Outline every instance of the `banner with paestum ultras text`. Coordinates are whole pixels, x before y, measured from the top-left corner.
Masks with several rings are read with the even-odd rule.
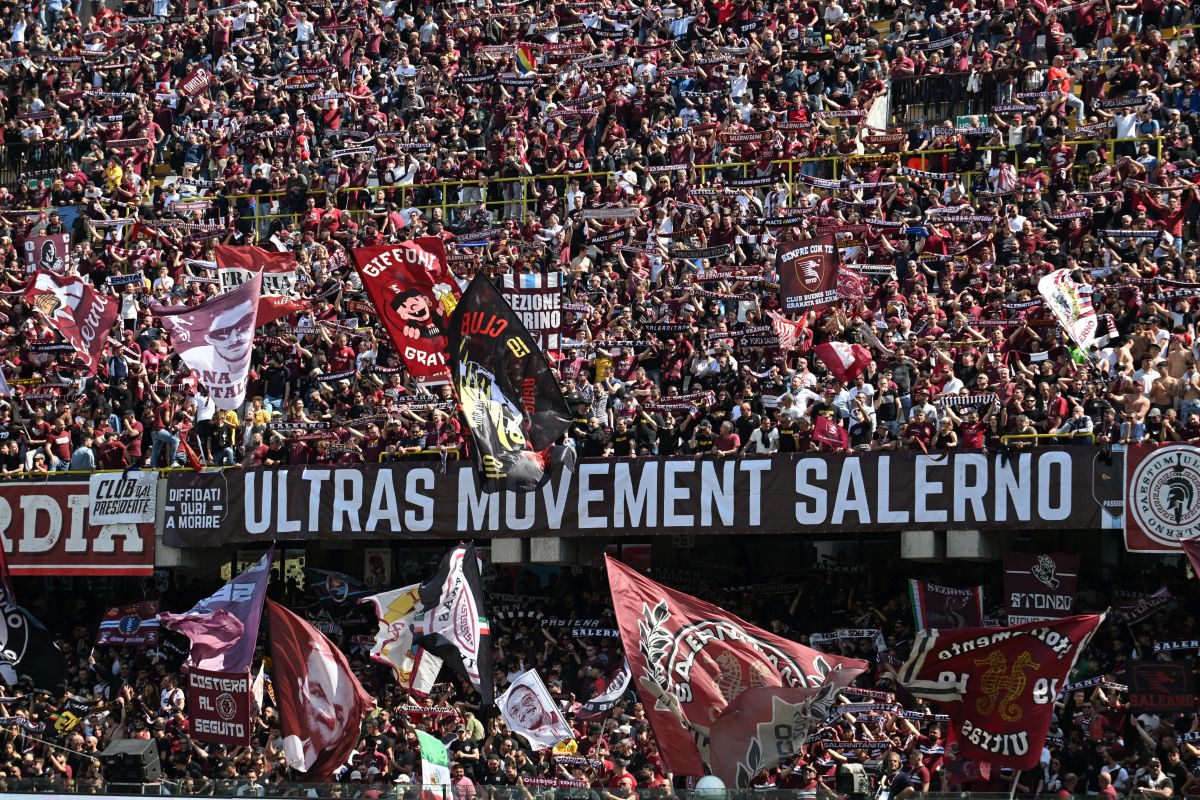
[[[653,458],[579,463],[575,471],[556,470],[542,487],[527,493],[481,491],[472,464],[420,462],[379,465],[313,466],[169,475],[162,501],[164,544],[185,547],[276,539],[375,539],[483,536],[603,535],[615,531],[648,534],[695,533],[793,533],[808,529],[817,534],[909,529],[1110,529],[1119,518],[1122,493],[1120,453],[1107,460],[1080,448],[1046,448],[1017,454],[954,453],[932,456],[897,453],[865,453],[860,456],[792,454],[737,459]]]

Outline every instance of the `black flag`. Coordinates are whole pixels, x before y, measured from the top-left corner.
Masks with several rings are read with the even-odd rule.
[[[34,687],[57,694],[68,679],[64,656],[55,645],[48,630],[25,609],[15,603],[8,581],[0,581],[0,670],[0,675],[11,685],[24,676],[31,679]]]
[[[536,341],[494,285],[482,273],[478,273],[454,309],[449,325],[449,347],[453,363],[453,376],[463,413],[473,437],[473,449],[483,491],[530,491],[540,486],[547,474],[550,447],[569,428],[571,417],[557,380]]]
[[[492,705],[494,701],[493,657],[489,622],[484,609],[482,584],[479,563],[472,543],[461,544],[444,557],[435,576],[419,588],[422,610],[413,623],[414,642],[440,657],[460,674],[468,678],[481,696],[483,705]]]

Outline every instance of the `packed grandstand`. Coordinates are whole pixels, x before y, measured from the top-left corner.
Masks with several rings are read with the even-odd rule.
[[[394,551],[368,551],[364,576],[288,565],[287,532],[369,531],[378,521],[463,538],[515,528],[512,501],[444,495],[442,475],[534,491],[538,532],[548,521],[556,481],[613,476],[589,518],[585,479],[572,521],[615,534],[821,525],[841,514],[868,467],[868,486],[920,465],[892,508],[884,489],[858,530],[900,528],[926,520],[997,526],[1012,518],[1049,536],[1119,524],[1126,457],[1145,549],[1177,551],[1200,528],[1200,371],[1197,370],[1200,60],[1191,7],[1177,0],[8,2],[0,16],[0,492],[16,583],[4,576],[0,791],[336,798],[633,800],[690,794],[702,774],[734,790],[798,798],[901,799],[928,792],[1166,800],[1200,792],[1200,715],[1190,686],[1199,650],[1195,576],[1180,558],[1121,561],[1119,572],[1051,551],[1074,543],[1059,537],[995,564],[904,570],[864,555],[749,570],[697,559],[690,570],[647,568],[638,556],[544,571],[492,564],[463,547],[393,577]],[[136,571],[103,554],[68,578],[23,559],[85,541],[82,509],[115,522],[154,523],[166,545],[246,544],[279,534],[276,571],[240,553],[227,576],[154,573],[153,532]],[[620,485],[634,475],[668,495],[692,458],[694,517],[632,497]],[[764,688],[795,704],[777,752],[736,750],[767,735],[735,726],[772,716]],[[1022,657],[995,636],[955,641],[960,630],[1028,624]],[[368,475],[366,496],[328,498],[345,486],[308,465]],[[458,635],[445,637],[437,610],[455,600],[471,609]],[[392,474],[406,476],[408,512],[384,511]],[[80,501],[19,501],[71,480]],[[34,533],[39,512],[59,521],[43,549]],[[958,493],[940,518],[907,511]],[[518,329],[498,355],[479,339]],[[957,666],[926,675],[924,656]]]

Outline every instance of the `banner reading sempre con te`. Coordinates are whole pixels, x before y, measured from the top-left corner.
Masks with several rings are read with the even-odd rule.
[[[481,492],[474,466],[464,461],[443,466],[427,462],[247,471],[243,474],[170,474],[164,507],[164,542],[174,546],[210,546],[216,543],[259,541],[274,537],[296,540],[329,538],[390,539],[407,536],[460,538],[465,529],[480,535],[588,535],[613,529],[662,534],[684,531],[727,533],[791,533],[805,528],[824,533],[898,530],[922,525],[932,529],[1096,529],[1114,526],[1108,511],[1122,498],[1120,453],[1110,466],[1088,449],[1046,448],[1007,456],[960,452],[934,458],[906,453],[870,453],[852,458],[837,455],[789,454],[731,460],[664,458],[581,463],[575,472],[557,471],[542,488],[525,494]]]

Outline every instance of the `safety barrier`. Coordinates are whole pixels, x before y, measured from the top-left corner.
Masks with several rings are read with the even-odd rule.
[[[323,207],[338,207],[358,224],[372,217],[371,198],[379,192],[403,209],[419,209],[424,215],[439,215],[444,220],[467,216],[482,203],[495,217],[526,222],[538,200],[531,188],[553,184],[564,190],[574,181],[581,186],[592,178],[607,182],[617,177],[617,172],[591,171],[586,172],[471,180],[450,180],[417,185],[409,184],[360,187],[310,192],[302,198],[315,197]],[[232,207],[238,209],[243,230],[258,239],[266,238],[278,226],[300,225],[305,213],[303,208],[284,209],[285,191],[256,194],[228,195]],[[777,176],[787,189],[787,204],[792,205],[800,187],[813,192],[814,188],[801,184],[800,177],[838,179],[844,176],[844,165],[854,154],[771,161],[769,174]],[[924,170],[956,172],[969,194],[979,171],[958,169],[959,148],[943,148],[893,153],[901,162]],[[683,165],[699,184],[708,183],[719,175],[725,180],[755,176],[756,162],[732,162]],[[1128,144],[1134,151],[1142,142],[1150,143],[1157,158],[1161,159],[1163,137],[1124,138],[1067,140],[1070,147],[1102,146],[1107,164],[1115,164],[1118,146]],[[1014,155],[1039,152],[1040,143],[1019,148],[990,144],[973,149],[975,153],[1007,152]],[[558,210],[561,220],[566,217],[566,191],[559,191],[563,201]],[[465,190],[476,189],[481,199],[464,199]],[[1074,167],[1076,174],[1085,167],[1077,163]]]
[[[404,209],[417,209],[426,215],[438,215],[447,222],[464,210],[477,209],[481,203],[497,218],[518,220],[524,225],[538,200],[529,187],[553,184],[562,189],[576,181],[581,186],[590,179],[609,181],[619,176],[617,172],[581,172],[469,181],[443,181],[420,185],[397,185],[347,188],[323,193],[326,207],[337,207],[359,224],[369,219],[374,211],[365,207],[378,192]],[[230,195],[230,202],[249,209],[250,228],[258,238],[266,238],[275,227],[302,223],[305,213],[302,208],[283,212],[284,191],[254,195]],[[777,160],[771,162],[771,174],[782,180],[788,192],[789,206],[801,187],[800,176],[834,179],[844,177],[844,164],[851,155]],[[900,161],[922,169],[957,172],[969,194],[978,171],[956,169],[958,165],[947,163],[963,152],[956,147],[902,152],[893,153]],[[724,180],[752,177],[751,170],[757,167],[756,162],[731,162],[714,164],[684,165],[685,169],[695,174],[697,184],[709,183],[719,173]],[[1117,145],[1128,143],[1134,148],[1144,142],[1151,144],[1156,157],[1161,158],[1163,137],[1067,140],[1071,147],[1102,146],[1106,164],[1115,164]],[[976,147],[974,153],[1006,152],[1012,154],[1038,152],[1042,145],[1034,144],[1022,148],[994,145]],[[469,189],[477,190],[482,199],[463,202],[464,192]],[[560,220],[565,218],[567,198],[561,190],[562,204],[558,210]],[[1075,164],[1076,173],[1084,168],[1082,164]]]
[[[49,170],[63,171],[75,156],[75,147],[73,143],[51,140],[42,140],[34,142],[14,142],[0,143],[0,185],[12,188],[18,181],[28,178],[46,179],[53,176],[40,174]]]
[[[339,783],[259,782],[253,785],[244,780],[164,780],[159,783],[135,784],[106,783],[101,779],[72,781],[41,778],[25,778],[6,781],[0,778],[0,793],[10,800],[43,799],[57,795],[67,796],[86,795],[97,798],[163,795],[222,798],[305,798],[341,800],[372,798],[376,800],[411,800],[435,798],[454,800],[470,797],[480,800],[526,800],[530,798],[587,798],[590,793],[586,789],[567,787],[482,786],[474,788],[468,793],[456,792],[453,786],[445,784],[432,785],[381,783],[354,781]],[[630,800],[656,800],[669,798],[681,800],[800,800],[813,795],[797,790],[705,790],[678,792],[672,790],[639,788],[630,795]],[[921,800],[1009,800],[1009,793],[959,792],[932,792],[920,796]],[[852,796],[836,793],[827,796],[842,799]],[[826,782],[833,789],[831,779]]]
[[[1,480],[22,480],[48,482],[77,480],[81,476],[90,476],[95,474],[127,472],[130,470],[108,469],[89,470],[19,471],[0,476]],[[389,463],[418,460],[429,456],[441,458],[443,451],[436,449],[427,449],[401,454],[385,451],[379,455],[378,463]],[[179,466],[153,469],[140,467],[135,468],[166,474],[177,472],[185,473],[195,471],[190,467]],[[245,465],[240,463],[229,465],[204,465],[204,471],[215,471],[244,469]],[[463,457],[459,450],[446,450],[445,454],[447,458],[457,461]],[[399,457],[392,459],[386,459],[391,454]]]
[[[1076,432],[1063,434],[1054,433],[1036,434],[1009,434],[1000,437],[1001,443],[1007,445],[1013,442],[1031,442],[1036,445],[1044,441],[1050,444],[1063,444],[1066,439],[1072,442],[1078,441],[1088,444],[1094,444],[1095,437],[1092,432],[1081,433]]]

